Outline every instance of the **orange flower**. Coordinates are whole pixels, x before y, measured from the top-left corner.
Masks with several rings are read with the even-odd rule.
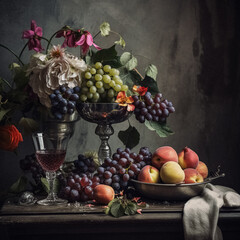
[[[5,126],[0,126],[0,149],[6,150],[8,151],[12,151],[18,147],[19,142],[22,142],[23,140],[21,133],[18,130],[14,125],[3,125]]]
[[[134,85],[133,87],[133,91],[138,93],[140,96],[144,96],[146,93],[148,89],[148,88],[143,87]]]
[[[133,98],[130,96],[131,97],[127,97],[125,92],[123,91],[122,91],[118,93],[117,98],[115,102],[119,103],[120,106],[127,106],[127,111],[132,111],[136,108],[135,107],[132,103],[134,102]]]

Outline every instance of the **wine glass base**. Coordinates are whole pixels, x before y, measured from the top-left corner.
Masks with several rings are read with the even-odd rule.
[[[65,205],[69,202],[67,200],[59,198],[49,199],[48,198],[41,200],[37,201],[37,204],[46,206],[59,205]]]

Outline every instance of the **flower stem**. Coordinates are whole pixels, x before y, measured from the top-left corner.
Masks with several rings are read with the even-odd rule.
[[[48,42],[48,43],[47,47],[50,43],[50,42],[47,38],[43,37],[40,38]]]
[[[6,49],[14,55],[23,66],[24,64],[21,60],[17,55],[17,54],[7,47],[1,44],[0,43],[0,47],[2,47]]]
[[[46,53],[47,53],[49,46],[50,45],[53,38],[59,31],[56,32],[52,35],[48,41],[48,44],[46,49]]]
[[[97,37],[100,33],[101,31],[98,32],[98,33],[94,35],[93,39]]]
[[[3,78],[0,79],[4,81],[3,82],[7,85],[12,89],[13,89],[13,88],[7,80]]]
[[[21,57],[24,51],[28,44],[28,41],[24,46],[19,55],[19,59],[21,59]]]

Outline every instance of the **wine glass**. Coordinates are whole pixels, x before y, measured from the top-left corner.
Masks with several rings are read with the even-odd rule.
[[[45,133],[37,133],[32,135],[36,153],[36,158],[39,163],[46,173],[46,178],[48,182],[49,186],[49,191],[48,195],[46,199],[40,200],[37,203],[41,205],[51,205],[66,204],[68,201],[57,197],[56,193],[54,191],[54,183],[56,176],[56,172],[64,162],[69,136],[57,133],[49,135]]]

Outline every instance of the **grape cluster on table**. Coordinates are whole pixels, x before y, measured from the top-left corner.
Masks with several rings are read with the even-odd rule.
[[[80,92],[80,88],[77,86],[73,88],[65,87],[66,86],[62,86],[58,89],[55,89],[53,93],[49,95],[49,97],[51,101],[51,111],[55,118],[61,120],[64,116],[66,114],[71,114],[75,111],[76,107],[76,102],[79,98],[78,92],[79,93]]]
[[[129,184],[129,179],[136,179],[141,169],[146,165],[150,164],[152,158],[152,154],[147,147],[141,147],[138,154],[133,152],[128,148],[124,150],[120,148],[117,149],[116,153],[112,154],[112,158],[105,158],[104,163],[97,169],[98,175],[101,184],[105,184],[113,187],[113,188],[117,194],[120,191],[125,189]]]
[[[84,173],[79,174],[75,173],[70,173],[67,178],[66,181],[66,185],[61,187],[62,188],[59,195],[63,198],[68,200],[69,202],[82,201],[84,202],[93,199],[93,189],[98,185],[100,180],[99,177],[95,176],[88,175]]]
[[[68,175],[65,179],[63,175],[59,175],[59,178],[61,186],[60,194],[59,194],[62,198],[66,199],[70,202],[81,201],[85,201],[92,200],[93,198],[93,189],[98,185],[100,181],[99,177],[95,175],[93,176],[94,173],[97,167],[97,166],[92,157],[88,157],[82,154],[78,154],[78,159],[73,162],[75,167]]]
[[[172,113],[175,112],[175,108],[173,106],[172,102],[169,102],[167,99],[163,99],[162,93],[158,93],[154,96],[152,96],[150,92],[145,92],[147,93],[143,96],[139,96],[135,95],[131,97],[133,97],[135,109],[134,112],[136,118],[140,123],[144,123],[146,121],[144,120],[159,122],[165,122],[167,117]]]
[[[78,159],[72,162],[74,167],[68,172],[57,171],[57,176],[60,186],[59,196],[66,199],[70,202],[80,201],[84,202],[93,199],[93,191],[96,186],[100,184],[105,184],[111,186],[118,194],[121,190],[125,190],[130,185],[129,180],[132,179],[136,179],[141,169],[146,165],[150,164],[152,158],[152,154],[147,147],[141,147],[138,153],[133,152],[128,148],[124,149],[118,148],[116,152],[110,157],[105,158],[104,162],[100,167],[96,164],[92,157],[86,156],[82,154],[79,154]],[[37,161],[34,153],[33,155],[28,155],[23,159],[20,160],[20,166],[22,170],[31,172],[36,184],[41,184],[41,178],[46,176],[45,175],[44,171]]]
[[[39,185],[41,182],[41,178],[46,176],[44,171],[38,162],[36,158],[35,154],[30,154],[32,155],[27,155],[22,159],[20,161],[20,168],[25,172],[30,172],[32,177],[37,185]]]
[[[94,172],[96,169],[96,164],[93,159],[92,157],[86,157],[85,155],[81,154],[79,154],[78,157],[78,159],[74,161],[74,165],[77,172],[80,173],[94,173]]]
[[[127,92],[126,91],[128,90],[128,86],[124,84],[122,80],[119,75],[120,73],[118,69],[114,68],[113,68],[109,65],[105,65],[103,66],[101,62],[96,62],[95,65],[90,68],[85,72],[81,90],[80,95],[80,100],[83,102],[87,101],[90,102],[115,102],[116,98],[118,92],[123,91]]]

